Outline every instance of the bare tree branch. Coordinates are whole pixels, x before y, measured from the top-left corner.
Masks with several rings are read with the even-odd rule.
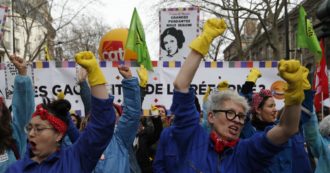
[[[37,49],[36,48],[32,54],[32,58],[31,56],[30,61],[34,61],[37,57],[41,51],[42,49],[43,51],[43,47],[46,42],[47,38],[47,36],[45,33],[44,36],[42,40],[38,46]]]

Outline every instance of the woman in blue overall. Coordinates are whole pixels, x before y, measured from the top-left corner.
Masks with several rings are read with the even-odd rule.
[[[303,135],[302,129],[303,128],[299,127],[299,131],[290,138],[287,146],[284,150],[277,154],[273,161],[272,165],[259,172],[266,173],[292,173],[296,172],[303,173],[309,173],[313,172],[310,163],[304,144],[305,141]],[[257,93],[253,94],[252,99],[251,105],[251,109],[252,117],[251,122],[247,122],[243,130],[244,138],[248,138],[251,137],[251,130],[255,133],[259,133],[264,132],[267,128],[271,128],[278,123],[278,111],[276,110],[276,106],[275,101],[270,90],[264,89]],[[250,136],[245,132],[250,130]]]
[[[280,123],[267,131],[255,135],[248,139],[239,140],[239,136],[244,124],[249,107],[247,102],[244,97],[238,95],[238,93],[230,90],[217,93],[212,93],[209,98],[210,104],[208,108],[208,121],[211,127],[211,132],[209,133],[199,124],[200,118],[194,103],[194,92],[190,85],[199,66],[202,59],[208,52],[209,47],[213,39],[225,31],[226,25],[223,19],[210,19],[205,22],[203,33],[190,44],[191,51],[183,65],[174,82],[174,92],[171,110],[175,116],[174,121],[172,126],[163,130],[157,150],[153,168],[154,172],[161,173],[165,172],[170,173],[186,173],[197,172],[214,173],[218,172],[227,173],[255,173],[269,166],[273,157],[284,148],[289,138],[295,134],[298,130],[300,114],[300,105],[304,97],[304,89],[311,87],[303,83],[305,78],[307,78],[308,70],[300,65],[299,61],[281,61],[279,64],[279,73],[282,78],[288,82],[288,90],[286,94],[285,101],[286,106]]]
[[[13,97],[12,102],[12,107],[13,119],[11,116],[10,112],[8,108],[5,104],[4,98],[0,97],[0,173],[4,172],[10,164],[14,163],[18,159],[22,157],[26,150],[27,138],[24,128],[27,125],[31,118],[31,116],[34,111],[35,104],[34,99],[34,90],[32,84],[31,78],[27,74],[27,65],[25,61],[19,57],[15,55],[10,56],[10,60],[18,70],[18,75],[15,76],[14,85]]]
[[[45,105],[39,104],[33,116],[26,129],[29,143],[28,149],[22,159],[13,164],[7,169],[6,173],[27,173],[38,172],[57,173],[61,172],[84,173],[88,173],[93,170],[102,153],[110,142],[113,132],[115,121],[115,116],[113,108],[113,96],[109,96],[105,85],[106,81],[95,57],[92,52],[81,52],[75,55],[76,62],[87,70],[88,74],[88,81],[91,87],[92,97],[92,108],[90,122],[75,143],[68,147],[62,149],[60,144],[62,139],[65,134],[68,127],[67,112],[65,105],[63,101],[55,101]]]

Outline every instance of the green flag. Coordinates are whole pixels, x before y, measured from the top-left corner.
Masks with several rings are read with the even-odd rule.
[[[140,65],[143,64],[145,68],[149,70],[153,70],[151,61],[146,42],[144,30],[139,16],[135,7],[134,10],[131,20],[130,26],[126,43],[125,47],[137,53],[137,61]]]
[[[316,58],[317,62],[319,62],[321,58],[322,54],[322,50],[321,50],[319,42],[311,24],[310,20],[307,19],[305,10],[304,9],[302,6],[300,6],[299,11],[298,26],[297,37],[296,42],[297,40],[297,48],[306,48],[313,52]]]

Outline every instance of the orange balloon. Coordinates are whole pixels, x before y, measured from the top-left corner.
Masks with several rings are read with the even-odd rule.
[[[281,100],[285,98],[284,97],[285,91],[287,87],[287,83],[286,82],[281,80],[279,80],[275,81],[271,86],[270,89],[273,93],[273,96],[277,99]]]
[[[114,29],[106,33],[101,39],[98,50],[100,60],[118,61],[121,60],[136,60],[137,58],[137,54],[133,51],[129,49],[125,49],[126,41],[128,34],[128,29],[126,28],[121,28],[117,29]]]

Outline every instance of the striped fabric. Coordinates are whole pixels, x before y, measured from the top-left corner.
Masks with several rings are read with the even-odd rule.
[[[49,62],[47,61],[35,61],[37,62],[33,62],[33,68],[37,69],[48,68],[49,68]]]
[[[55,63],[55,67],[60,68],[75,68],[76,66],[76,62],[74,61],[62,61],[60,62],[56,61]]]
[[[276,68],[278,64],[278,61],[216,61],[208,62],[210,61],[206,61],[201,64],[204,68],[251,68],[255,67],[260,68]],[[55,63],[55,67],[58,68],[75,68],[76,66],[76,62],[74,61],[64,61],[60,62],[52,61],[35,61],[37,62],[33,62],[33,68],[37,69],[53,67],[52,63]],[[113,67],[117,67],[120,65],[124,65],[128,67],[139,67],[139,64],[135,61],[119,61],[115,62],[107,61],[100,61],[99,64],[101,68]],[[184,61],[152,61],[152,63],[153,67],[164,68],[179,68],[183,65]],[[6,63],[0,63],[0,70],[4,70],[6,65],[4,64]]]

